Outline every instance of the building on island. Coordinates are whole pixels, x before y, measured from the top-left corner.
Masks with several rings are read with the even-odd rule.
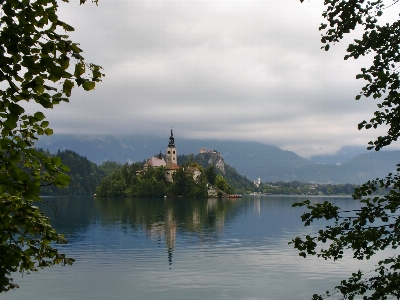
[[[173,175],[179,168],[180,167],[176,164],[169,162],[167,162],[164,168],[165,168],[165,177],[167,182],[173,182]]]
[[[166,150],[166,160],[167,164],[168,162],[172,163],[177,164],[177,150],[175,146],[174,141],[173,132],[171,128],[171,134],[169,139],[169,143]]]
[[[165,171],[164,175],[167,182],[173,183],[173,175],[176,171],[180,169],[179,165],[177,163],[177,149],[175,145],[175,142],[172,129],[171,130],[168,146],[167,145],[165,157],[161,152],[157,155],[148,159],[143,166],[144,169],[152,167],[153,168],[163,167]],[[195,182],[198,182],[200,177],[201,173],[200,169],[196,166],[187,166],[181,169],[188,175],[192,175]],[[214,186],[208,183],[207,184],[207,192],[209,197],[218,197],[219,194],[225,194]],[[213,150],[208,150],[201,148],[199,153],[208,153],[220,155],[219,151]],[[260,179],[257,180],[260,182]]]
[[[177,150],[176,148],[172,128],[171,130],[171,134],[169,138],[169,142],[166,150],[165,161],[161,152],[156,156],[149,158],[143,166],[145,168],[151,167],[155,168],[160,167],[164,167],[165,171],[165,178],[167,182],[173,182],[173,175],[179,168],[177,161]],[[196,181],[201,174],[200,170],[196,167],[187,167],[184,171],[193,175],[193,179]]]
[[[147,162],[142,166],[145,168],[150,167],[154,167],[154,168],[162,166],[163,167],[167,166],[166,165],[166,163],[161,152],[161,150],[158,156],[151,157],[149,160],[148,158]]]
[[[201,173],[200,169],[194,166],[192,167],[188,167],[183,170],[188,174],[192,174],[193,176],[194,181],[197,182],[198,177],[202,174]]]

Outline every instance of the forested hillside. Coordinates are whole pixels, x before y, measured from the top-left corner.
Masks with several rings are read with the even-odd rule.
[[[67,173],[70,177],[70,183],[68,186],[61,189],[51,185],[42,187],[40,195],[94,195],[96,188],[107,174],[111,170],[119,164],[113,163],[105,163],[104,166],[98,166],[86,158],[71,150],[66,150],[64,151],[58,151],[56,155],[61,158],[63,164],[69,167],[70,171]]]

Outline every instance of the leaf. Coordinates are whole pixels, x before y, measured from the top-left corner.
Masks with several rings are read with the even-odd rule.
[[[9,109],[10,113],[17,115],[20,115],[26,111],[23,108],[17,104],[13,103],[9,103],[11,104],[8,107],[8,111]]]
[[[59,173],[55,182],[54,183],[55,185],[59,187],[63,187],[68,185],[70,181],[70,177],[68,175],[61,173]]]
[[[38,94],[43,94],[45,89],[43,85],[36,85],[33,89],[33,91],[37,93]]]
[[[82,85],[85,90],[88,91],[93,90],[95,87],[95,82],[89,81],[84,81]]]
[[[45,115],[41,112],[37,112],[34,114],[34,118],[38,121],[42,121],[45,117]]]
[[[71,96],[71,91],[74,86],[74,82],[70,81],[72,80],[66,79],[64,82],[63,87],[63,91],[66,95],[67,97]]]
[[[80,62],[75,65],[75,69],[74,76],[78,78],[80,78],[85,72],[85,64],[81,62]]]
[[[49,136],[53,134],[53,130],[50,128],[46,128],[44,131],[45,135]]]
[[[43,121],[40,125],[40,127],[44,128],[48,127],[49,123],[48,121]]]

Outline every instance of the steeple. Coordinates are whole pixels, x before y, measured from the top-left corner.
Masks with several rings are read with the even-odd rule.
[[[171,127],[171,134],[169,140],[169,145],[167,146],[171,146],[174,147],[175,146],[174,143],[173,131]]]
[[[172,163],[177,164],[177,151],[174,142],[174,140],[172,128],[171,129],[171,134],[169,138],[169,143],[166,150],[166,160],[167,164],[168,162]]]

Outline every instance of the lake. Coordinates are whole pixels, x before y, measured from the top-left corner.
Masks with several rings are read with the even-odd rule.
[[[334,262],[312,257],[302,258],[289,242],[293,237],[314,232],[325,223],[321,222],[308,227],[302,225],[300,217],[305,208],[292,208],[292,204],[307,198],[278,196],[250,197],[239,199],[151,199],[72,197],[42,198],[48,204],[40,206],[51,219],[53,226],[68,237],[69,244],[60,246],[62,252],[76,259],[73,266],[56,266],[23,276],[19,273],[14,274],[13,279],[21,288],[0,295],[0,300],[19,299],[66,299],[247,299],[251,300],[260,299],[310,299],[314,293],[323,293],[327,290],[333,291],[333,287],[359,268],[370,269],[374,262],[354,261],[349,255],[340,261]],[[348,210],[359,207],[358,202],[346,197],[313,197],[312,201],[331,201]]]

